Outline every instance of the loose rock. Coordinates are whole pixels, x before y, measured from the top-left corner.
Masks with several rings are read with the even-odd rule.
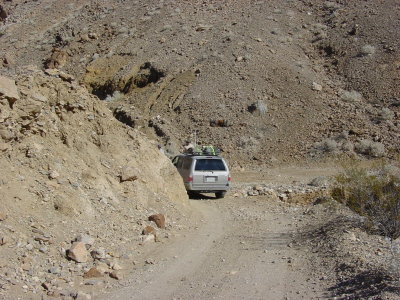
[[[104,272],[101,272],[97,267],[93,267],[82,276],[85,278],[89,278],[102,277]]]
[[[79,263],[86,262],[87,262],[90,256],[89,252],[88,252],[84,243],[82,242],[77,242],[73,243],[71,248],[67,251],[67,256],[71,259]]]
[[[150,221],[154,221],[156,224],[158,228],[165,228],[165,216],[162,214],[157,214],[149,216],[148,220]]]

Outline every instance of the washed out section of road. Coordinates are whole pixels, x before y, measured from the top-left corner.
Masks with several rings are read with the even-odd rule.
[[[178,238],[173,242],[150,254],[154,263],[132,275],[123,288],[100,299],[266,299],[322,299],[324,294],[318,280],[312,278],[308,262],[311,254],[292,242],[292,237],[301,225],[300,214],[298,210],[303,208],[271,200],[267,197],[247,198],[236,198],[228,197],[222,200],[192,200],[192,204],[199,213],[198,229]]]

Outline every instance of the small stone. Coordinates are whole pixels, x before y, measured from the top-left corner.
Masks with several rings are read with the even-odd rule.
[[[8,243],[9,242],[8,238],[4,236],[0,236],[0,246],[2,246]]]
[[[51,267],[48,271],[49,273],[54,274],[59,274],[61,273],[61,269],[58,267],[55,266]]]
[[[120,182],[130,181],[134,181],[138,179],[137,174],[141,173],[139,171],[139,170],[133,167],[129,167],[129,166],[123,169],[120,176]]]
[[[71,82],[70,83],[75,80],[75,77],[71,75],[61,71],[59,75],[59,77],[63,80],[67,82]]]
[[[116,271],[121,270],[123,269],[120,265],[119,263],[114,261],[115,262],[112,262],[110,266],[113,270],[118,270]]]
[[[147,234],[149,235],[145,235],[142,239],[142,240],[140,244],[143,245],[149,242],[156,241],[156,238],[154,234]]]
[[[148,217],[148,220],[151,221],[155,222],[158,228],[165,228],[165,222],[166,224],[165,217],[163,214],[156,214]]]
[[[55,179],[59,177],[61,175],[55,170],[51,171],[49,174],[49,178],[51,179]]]
[[[156,230],[151,226],[147,226],[143,229],[142,234],[143,235],[147,235],[151,234],[156,235]]]
[[[79,263],[86,262],[87,262],[90,256],[89,253],[86,248],[85,244],[82,242],[75,242],[71,245],[73,246],[67,251],[67,256],[71,259]]]
[[[114,271],[110,273],[110,277],[117,280],[121,280],[123,277],[122,273],[119,271]]]
[[[0,221],[3,221],[7,219],[7,215],[4,213],[0,212]]]
[[[101,259],[105,259],[106,257],[106,253],[105,249],[101,248],[99,248],[97,249],[90,252],[90,253],[92,257],[92,258],[100,260]]]
[[[315,82],[313,82],[312,85],[312,90],[317,91],[322,91],[322,85],[319,84]]]
[[[236,59],[237,62],[239,62],[243,61],[243,57],[242,56],[238,56]]]
[[[47,253],[48,249],[47,247],[42,247],[38,249],[40,250],[39,251],[42,253]]]
[[[51,288],[51,283],[47,282],[44,282],[40,285],[46,290],[50,290]]]
[[[258,191],[262,191],[263,189],[263,187],[259,185],[256,186],[255,185],[253,189]]]
[[[81,291],[79,291],[75,297],[74,298],[74,299],[79,300],[88,300],[92,299],[92,296],[89,294],[85,293]]]
[[[101,272],[97,267],[93,267],[82,276],[85,278],[90,278],[101,277],[103,276],[103,272]]]

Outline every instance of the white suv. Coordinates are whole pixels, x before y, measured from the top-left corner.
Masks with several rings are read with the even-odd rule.
[[[195,193],[215,193],[216,198],[223,198],[230,186],[231,179],[228,166],[225,160],[219,156],[212,156],[189,154],[183,154],[175,157],[172,161],[183,179],[185,187],[189,195]]]

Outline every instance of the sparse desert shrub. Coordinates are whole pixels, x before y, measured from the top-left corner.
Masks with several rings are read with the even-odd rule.
[[[341,146],[341,150],[345,152],[353,152],[354,150],[354,144],[350,141],[344,141]]]
[[[111,95],[107,95],[107,98],[106,96],[105,101],[110,102],[119,100],[124,96],[123,93],[119,92],[120,91],[116,91]]]
[[[388,108],[384,108],[379,112],[378,119],[383,120],[392,120],[394,117],[394,112],[392,111]]]
[[[267,105],[261,100],[257,100],[257,101],[249,106],[248,109],[249,112],[253,113],[257,111],[261,114],[259,115],[265,115],[268,111]]]
[[[355,147],[356,152],[362,154],[373,157],[383,157],[385,154],[385,147],[382,143],[378,142],[375,142],[368,139],[364,139],[357,143]]]
[[[353,90],[351,91],[342,91],[340,95],[340,96],[343,101],[350,102],[357,102],[362,100],[362,94],[358,92]]]
[[[344,172],[336,177],[336,182],[331,193],[332,197],[337,201],[346,205],[352,210],[362,216],[367,218],[370,229],[375,229],[381,234],[388,237],[393,240],[400,237],[400,177],[394,175],[387,172],[385,166],[369,170],[353,165],[344,169]]]
[[[333,139],[328,138],[320,142],[316,143],[315,145],[315,149],[321,151],[319,152],[328,153],[332,153],[337,151],[339,147],[339,144]]]
[[[373,55],[374,54],[376,50],[374,46],[370,45],[365,45],[361,48],[360,55],[365,56]]]
[[[250,136],[251,137],[242,136],[237,142],[237,144],[238,148],[245,149],[250,150],[248,149],[253,149],[259,145],[259,143],[255,138]]]

